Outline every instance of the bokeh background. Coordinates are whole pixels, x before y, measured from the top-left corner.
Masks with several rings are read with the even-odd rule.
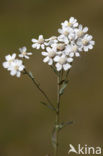
[[[92,146],[103,146],[103,42],[103,0],[51,0],[0,0],[0,71],[0,156],[44,156],[47,154],[53,156],[50,138],[53,124],[55,119],[55,114],[40,104],[40,100],[44,100],[27,76],[23,76],[19,79],[10,76],[8,72],[2,68],[2,61],[4,61],[4,56],[9,53],[18,52],[19,48],[25,45],[27,46],[29,51],[33,51],[33,57],[28,61],[26,61],[26,65],[30,71],[32,71],[35,76],[53,101],[56,102],[56,78],[54,74],[47,65],[42,62],[42,57],[39,52],[31,48],[31,40],[33,37],[37,38],[39,34],[43,34],[45,38],[47,38],[53,35],[57,35],[57,30],[60,26],[60,23],[72,16],[78,19],[78,22],[89,27],[89,33],[93,35],[96,42],[95,48],[90,52],[82,54],[81,57],[76,59],[71,70],[69,79],[70,79],[69,85],[65,92],[63,99],[62,97],[61,112],[61,117],[63,121],[74,120],[74,124],[67,127],[60,134],[60,151],[59,156],[67,156],[70,142],[76,147],[78,144]]]

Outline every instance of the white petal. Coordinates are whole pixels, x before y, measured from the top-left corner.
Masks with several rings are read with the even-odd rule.
[[[36,48],[38,44],[36,43],[34,44],[32,44],[32,48]]]
[[[18,56],[23,58],[23,54],[18,54],[20,55]]]
[[[58,62],[60,57],[59,56],[55,56],[54,59],[55,62]]]
[[[69,55],[70,57],[74,57],[74,53],[72,52],[70,52]]]
[[[45,47],[43,43],[41,46],[42,49],[45,49]]]
[[[18,71],[16,74],[17,77],[19,78],[21,76],[21,72]]]
[[[30,52],[28,52],[27,55],[32,55],[32,53]]]
[[[7,62],[3,62],[3,64],[2,64],[4,68],[8,68],[9,67],[9,63]]]
[[[79,57],[80,55],[77,51],[75,54],[76,57]]]
[[[29,56],[26,55],[25,58],[28,59],[29,59]]]
[[[67,58],[67,62],[73,62],[73,58]]]
[[[58,29],[58,32],[61,34],[62,33],[62,29]]]
[[[88,38],[88,40],[92,40],[93,37],[91,36],[93,35],[89,35]]]
[[[62,69],[62,65],[58,63],[56,65],[57,71],[60,71]]]
[[[89,49],[93,49],[93,45],[89,45]]]
[[[53,50],[49,47],[46,48],[47,52],[49,52]]]
[[[39,41],[38,40],[33,38],[32,41],[33,42],[35,43]]]
[[[51,65],[53,64],[53,60],[51,59],[50,58],[48,64]]]
[[[71,65],[67,63],[63,65],[63,67],[65,71],[71,68]]]
[[[12,55],[12,59],[15,59],[16,55],[15,53],[13,54]]]
[[[74,20],[74,17],[71,17],[69,21],[70,21],[71,24]]]
[[[24,65],[22,65],[19,67],[19,71],[21,71],[25,68]]]
[[[35,48],[40,49],[40,44],[37,44],[37,47]]]
[[[76,23],[72,26],[77,27],[78,25],[78,23]]]
[[[88,27],[85,27],[83,30],[84,34],[85,33],[88,31]]]
[[[85,46],[84,49],[85,53],[86,52],[88,51],[88,47]]]
[[[16,74],[16,70],[13,70],[9,73],[13,76]]]
[[[49,54],[47,52],[43,52],[41,53],[43,56],[47,56]]]
[[[43,35],[39,35],[39,39],[43,39]]]
[[[12,56],[8,55],[4,57],[6,58],[5,59],[8,61],[12,58],[10,57]]]
[[[49,61],[49,57],[48,56],[42,60],[44,61],[42,62],[48,62]]]

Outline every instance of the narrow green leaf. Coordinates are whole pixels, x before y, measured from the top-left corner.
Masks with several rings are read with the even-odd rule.
[[[34,77],[31,71],[30,70],[29,75],[30,75],[33,80],[34,78]]]
[[[53,106],[49,105],[44,102],[40,101],[42,102],[39,102],[48,108],[54,111],[55,111],[55,108]]]
[[[61,96],[64,92],[64,89],[67,87],[68,83],[68,81],[64,81],[60,90],[59,93]]]
[[[68,121],[70,122],[63,122],[59,125],[58,126],[59,131],[60,130],[65,127],[69,125],[73,124],[73,121]]]

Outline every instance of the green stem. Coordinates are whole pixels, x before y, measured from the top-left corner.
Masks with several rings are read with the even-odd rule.
[[[57,79],[57,106],[56,119],[56,126],[55,139],[56,146],[55,147],[55,156],[59,155],[58,154],[58,145],[59,147],[58,140],[58,131],[59,133],[58,129],[59,131],[58,127],[59,123],[60,111],[60,93],[59,95],[60,87],[60,76],[58,76]]]
[[[54,109],[56,111],[55,107],[54,106],[51,102],[49,98],[46,93],[42,90],[40,86],[36,81],[32,75],[25,69],[24,73],[25,71],[25,75],[26,73],[30,79],[31,79],[34,84],[45,98],[47,101]]]

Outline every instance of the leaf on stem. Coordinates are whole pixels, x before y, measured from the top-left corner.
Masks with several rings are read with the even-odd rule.
[[[40,103],[42,104],[51,110],[55,111],[55,108],[51,105],[46,104],[45,102],[41,101]]]
[[[29,74],[32,79],[34,79],[34,77],[31,71],[30,70]]]
[[[56,129],[57,131],[56,127],[54,127],[52,133],[52,139],[51,137],[52,141],[52,144],[55,149],[56,149],[56,143],[57,145],[56,138]]]
[[[73,121],[68,121],[70,122],[62,122],[62,123],[58,125],[58,129],[59,131],[63,128],[69,125],[73,124]]]
[[[68,81],[64,81],[61,88],[59,92],[60,95],[63,95],[64,91],[64,90],[67,86],[68,85]]]

